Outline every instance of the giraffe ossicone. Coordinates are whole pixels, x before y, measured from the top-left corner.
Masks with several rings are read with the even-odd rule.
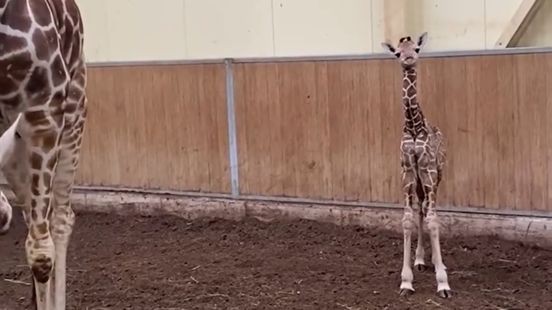
[[[402,97],[405,118],[403,129],[403,135],[400,143],[402,176],[402,186],[405,202],[405,208],[402,223],[404,239],[403,244],[403,263],[401,275],[400,295],[407,296],[414,292],[413,283],[413,273],[411,265],[411,246],[412,232],[415,226],[418,226],[418,236],[414,264],[418,270],[425,270],[425,263],[423,241],[423,228],[425,223],[429,231],[432,256],[432,262],[435,268],[438,295],[444,298],[451,298],[451,290],[448,281],[446,269],[442,259],[439,237],[439,221],[436,210],[436,198],[438,187],[442,179],[443,171],[446,159],[446,141],[441,131],[438,127],[430,125],[428,121],[424,116],[417,98],[417,65],[420,50],[427,41],[427,33],[423,33],[415,42],[410,36],[400,38],[399,42],[396,47],[389,43],[383,42],[382,47],[397,58],[403,70]],[[414,206],[414,199],[417,199],[418,211],[418,222],[415,221]]]
[[[21,206],[28,231],[25,246],[27,260],[33,277],[33,304],[37,310],[61,310],[66,308],[66,257],[69,240],[74,222],[74,214],[71,207],[70,197],[78,164],[87,111],[86,86],[86,66],[83,50],[83,22],[75,0],[0,0],[0,118],[0,125],[4,132],[0,142],[0,152],[7,152],[0,162],[2,172],[15,195],[14,206]],[[0,208],[7,219],[11,220],[11,207],[3,203],[5,196],[0,194]]]

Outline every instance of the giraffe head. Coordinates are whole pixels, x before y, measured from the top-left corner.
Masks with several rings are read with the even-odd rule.
[[[403,37],[399,40],[399,44],[395,48],[392,44],[385,42],[381,43],[384,49],[397,57],[401,65],[405,69],[412,68],[416,66],[419,55],[421,49],[427,41],[427,32],[425,32],[414,42],[410,36]]]

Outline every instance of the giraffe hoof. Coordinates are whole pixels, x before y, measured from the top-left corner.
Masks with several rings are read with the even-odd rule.
[[[452,294],[450,290],[445,290],[447,289],[438,291],[438,294],[440,297],[445,299],[453,297],[452,296]]]
[[[426,265],[422,264],[417,264],[419,265],[415,265],[415,267],[419,272],[423,272],[428,270],[428,267]]]
[[[38,257],[37,257],[33,263],[31,267],[32,273],[37,282],[41,283],[45,283],[49,280],[50,274],[51,271],[53,266],[52,261],[51,259],[43,255],[42,255]]]
[[[405,297],[406,297],[410,296],[414,294],[414,291],[409,289],[401,289],[400,292],[400,296]]]

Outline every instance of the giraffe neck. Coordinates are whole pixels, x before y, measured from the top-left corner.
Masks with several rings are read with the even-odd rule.
[[[415,68],[412,68],[403,70],[404,74],[403,81],[403,104],[405,116],[404,132],[411,134],[415,138],[421,133],[426,132],[426,125],[424,116],[417,99],[417,87],[416,83],[417,79],[417,73]]]

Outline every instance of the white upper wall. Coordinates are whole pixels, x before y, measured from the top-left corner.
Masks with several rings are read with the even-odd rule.
[[[384,33],[383,2],[396,0],[156,0],[77,0],[83,15],[85,26],[85,46],[88,61],[121,61],[195,59],[241,57],[302,56],[371,53],[381,53],[380,41],[385,40]],[[426,50],[456,50],[492,48],[522,0],[409,0],[407,24],[413,37],[428,30],[429,38]],[[519,44],[524,46],[545,45],[552,43],[552,2],[547,0]]]
[[[371,1],[360,0],[273,0],[272,7],[273,22],[272,27],[274,34],[274,56],[288,56],[322,54],[340,54],[363,53],[372,51],[372,14]]]

